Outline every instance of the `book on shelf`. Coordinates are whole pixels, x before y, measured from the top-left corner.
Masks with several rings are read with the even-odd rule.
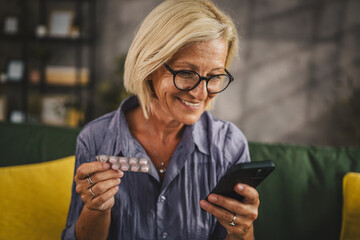
[[[79,84],[81,85],[85,85],[88,83],[89,79],[89,72],[88,68],[83,67],[85,68],[78,69],[74,67],[60,66],[48,66],[45,71],[46,81],[46,83],[56,85],[60,85],[71,86]]]

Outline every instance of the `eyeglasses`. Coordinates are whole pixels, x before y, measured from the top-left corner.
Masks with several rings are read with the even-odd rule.
[[[206,84],[207,90],[210,94],[216,94],[221,92],[225,90],[234,79],[232,75],[225,69],[226,74],[222,74],[214,75],[207,77],[200,76],[197,72],[189,70],[183,70],[175,71],[168,66],[168,65],[164,63],[164,67],[165,66],[169,72],[173,74],[173,81],[176,88],[183,91],[189,91],[196,88],[202,80],[206,80]]]

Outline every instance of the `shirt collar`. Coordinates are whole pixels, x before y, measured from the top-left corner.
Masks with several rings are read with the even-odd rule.
[[[191,126],[192,128],[193,140],[195,144],[199,151],[207,155],[211,154],[210,153],[209,146],[209,139],[210,139],[208,135],[209,133],[208,117],[209,117],[207,112],[204,112],[200,118],[196,123]]]

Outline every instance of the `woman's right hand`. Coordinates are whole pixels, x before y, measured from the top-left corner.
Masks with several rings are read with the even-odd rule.
[[[124,173],[120,170],[115,170],[111,169],[109,163],[97,162],[91,162],[87,163],[81,164],[78,168],[74,179],[76,184],[76,192],[80,195],[82,200],[85,204],[88,209],[93,210],[105,211],[111,209],[114,204],[114,197],[118,190],[118,186]]]

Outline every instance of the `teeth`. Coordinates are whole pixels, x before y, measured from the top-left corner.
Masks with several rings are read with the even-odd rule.
[[[193,107],[196,107],[200,105],[200,103],[191,103],[186,101],[182,99],[180,99],[185,105]]]

